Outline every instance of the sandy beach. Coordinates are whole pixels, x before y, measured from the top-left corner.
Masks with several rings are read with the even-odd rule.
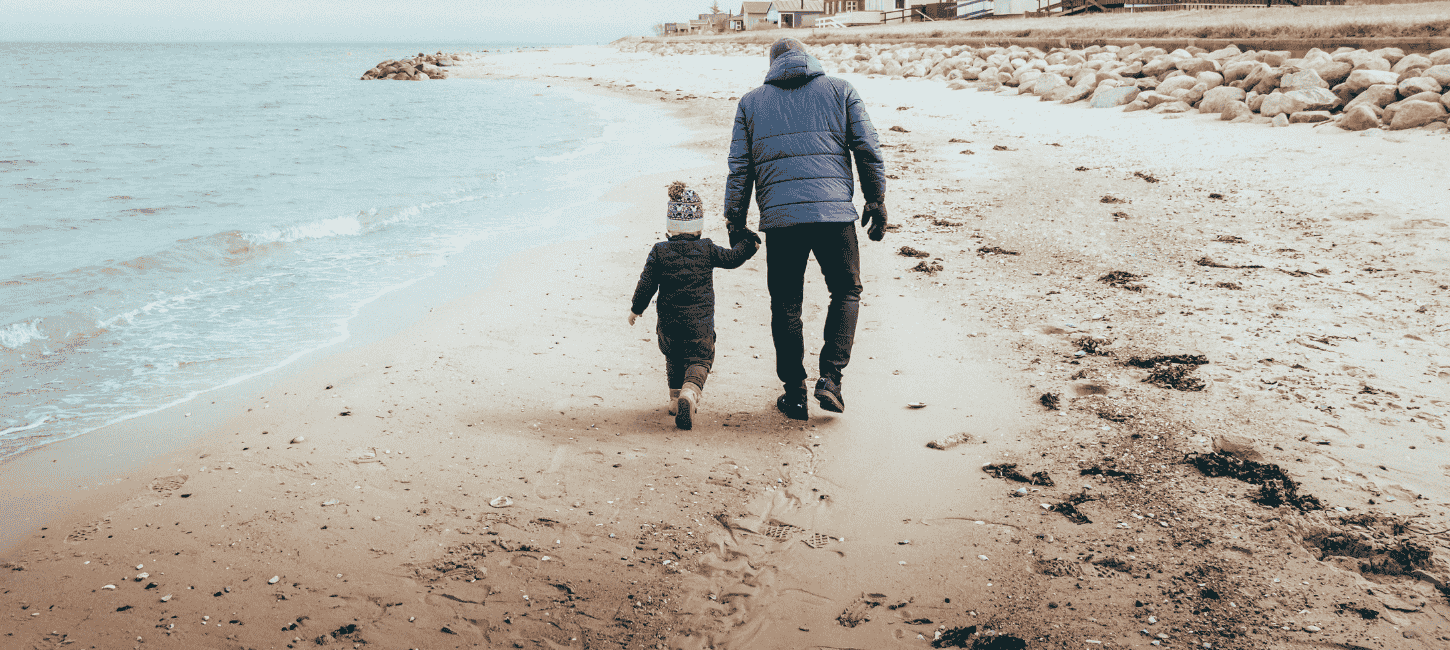
[[[114,486],[42,511],[29,537],[4,552],[0,648],[926,648],[1450,648],[1450,447],[1444,438],[1450,403],[1450,226],[1446,135],[1219,122],[1216,115],[1125,113],[915,81],[846,75],[865,100],[886,152],[892,230],[881,243],[862,241],[863,308],[841,416],[814,409],[804,425],[779,415],[763,256],[717,275],[717,362],[693,431],[674,429],[650,310],[633,328],[624,319],[647,248],[662,236],[666,184],[683,179],[705,199],[708,237],[726,240],[720,209],[734,100],[763,81],[765,57],[656,55],[580,47],[492,54],[452,71],[451,78],[526,78],[670,107],[710,166],[621,180],[606,199],[623,205],[602,236],[514,255],[487,290],[440,306],[396,336],[343,352],[220,405],[208,432]],[[825,316],[826,288],[812,265],[805,312],[809,370]],[[4,467],[10,482],[46,468],[31,457]],[[1222,460],[1219,449],[1283,469]]]

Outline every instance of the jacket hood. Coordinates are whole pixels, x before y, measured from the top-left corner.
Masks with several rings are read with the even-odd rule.
[[[790,88],[799,87],[814,78],[825,74],[823,68],[817,59],[803,52],[792,50],[783,53],[772,61],[764,82],[784,88]]]

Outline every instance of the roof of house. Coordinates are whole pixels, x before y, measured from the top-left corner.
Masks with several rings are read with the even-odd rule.
[[[824,0],[775,0],[773,3],[777,11],[796,12],[815,12],[824,13]]]
[[[764,14],[768,12],[772,3],[770,2],[751,2],[747,1],[742,3],[742,14]]]

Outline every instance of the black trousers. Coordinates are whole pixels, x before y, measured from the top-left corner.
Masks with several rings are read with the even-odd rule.
[[[771,300],[773,337],[776,354],[777,375],[787,390],[799,390],[807,375],[804,365],[804,345],[801,319],[804,277],[809,256],[814,254],[830,294],[830,303],[824,328],[824,342],[819,361],[819,376],[839,383],[850,358],[858,318],[861,287],[858,242],[854,222],[800,224],[766,231],[767,282]]]
[[[666,358],[666,365],[668,385],[671,390],[681,389],[686,380],[703,389],[713,363],[716,337],[713,330],[702,331],[698,325],[675,327],[662,323],[657,325],[656,331],[659,348]]]

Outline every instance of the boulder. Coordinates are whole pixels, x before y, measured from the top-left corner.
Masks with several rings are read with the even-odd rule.
[[[1433,103],[1437,103],[1441,100],[1440,93],[1428,91],[1424,91],[1407,97],[1396,103],[1402,104],[1408,101],[1425,101]]]
[[[1135,101],[1144,103],[1146,108],[1153,108],[1164,103],[1170,103],[1176,101],[1174,97],[1153,91],[1141,92]]]
[[[1328,111],[1300,111],[1289,116],[1290,123],[1295,124],[1316,123],[1328,121],[1332,119],[1332,114]]]
[[[1232,103],[1242,103],[1246,96],[1245,90],[1228,86],[1219,86],[1207,90],[1198,106],[1201,113],[1222,113]]]
[[[1223,85],[1224,77],[1220,73],[1211,71],[1205,71],[1194,76],[1198,84],[1206,85],[1208,89]]]
[[[1350,91],[1357,94],[1374,85],[1386,84],[1393,86],[1397,85],[1399,80],[1399,74],[1387,71],[1359,69],[1350,73],[1345,82]]]
[[[1245,101],[1252,111],[1259,112],[1267,98],[1267,95],[1250,93]]]
[[[1147,110],[1148,106],[1146,102],[1140,99],[1129,103],[1123,108],[1123,112],[1133,112]]]
[[[1450,63],[1443,65],[1436,65],[1425,70],[1422,74],[1427,77],[1432,78],[1444,88],[1450,87]]]
[[[1255,61],[1239,61],[1226,66],[1222,74],[1225,83],[1232,83],[1246,78],[1252,73],[1256,71],[1267,71],[1270,67],[1261,62]]]
[[[1279,88],[1286,92],[1293,90],[1308,88],[1328,88],[1329,84],[1321,78],[1315,70],[1310,69],[1286,74],[1282,77],[1279,84]]]
[[[1157,77],[1175,69],[1176,60],[1168,57],[1159,57],[1143,65],[1141,72],[1144,76]]]
[[[1290,125],[1290,118],[1285,114],[1282,113],[1275,116],[1272,121],[1272,127],[1286,127]]]
[[[1179,89],[1189,89],[1195,86],[1198,82],[1194,76],[1185,75],[1168,78],[1157,85],[1156,90],[1161,93],[1168,94]]]
[[[1031,93],[1041,96],[1046,96],[1054,90],[1065,85],[1066,81],[1059,75],[1052,73],[1046,73],[1036,78],[1031,89]]]
[[[1287,51],[1258,51],[1256,55],[1257,60],[1266,64],[1271,67],[1278,67],[1283,65],[1291,56],[1291,52]]]
[[[1241,101],[1230,101],[1225,104],[1220,114],[1220,120],[1225,121],[1232,121],[1244,118],[1252,118],[1253,112],[1245,102]],[[1200,112],[1208,112],[1203,109],[1203,103],[1200,106]]]
[[[1074,87],[1067,93],[1063,97],[1060,101],[1064,104],[1074,103],[1086,99],[1094,92],[1095,88],[1093,84],[1085,83]]]
[[[1190,75],[1195,75],[1207,71],[1219,71],[1219,65],[1216,61],[1200,58],[1192,58],[1178,61],[1175,65],[1176,68]]]
[[[1441,99],[1441,103],[1448,109],[1450,109],[1450,92],[1448,92],[1443,95]]]
[[[1400,73],[1417,68],[1423,69],[1431,67],[1435,64],[1427,57],[1417,54],[1411,54],[1405,56],[1392,66],[1391,71],[1396,73]]]
[[[1430,92],[1437,94],[1442,93],[1442,85],[1433,78],[1426,76],[1420,76],[1407,79],[1399,83],[1398,88],[1400,95],[1407,98],[1421,93]]]
[[[1379,84],[1370,87],[1356,95],[1345,107],[1346,111],[1360,105],[1371,105],[1382,108],[1392,103],[1398,99],[1398,91],[1395,86],[1386,84]]]
[[[1338,97],[1328,90],[1323,88],[1311,88],[1291,91],[1286,93],[1274,93],[1267,96],[1259,111],[1264,117],[1274,117],[1281,114],[1290,114],[1303,111],[1330,110],[1338,106],[1339,102]]]
[[[1359,105],[1345,112],[1337,123],[1339,127],[1352,131],[1361,131],[1381,127],[1381,122],[1372,108],[1367,105]]]
[[[1371,53],[1385,59],[1392,66],[1396,64],[1406,56],[1401,48],[1382,48]]]
[[[1159,104],[1149,111],[1162,114],[1176,114],[1185,113],[1193,110],[1192,106],[1182,101],[1172,101]]]
[[[1285,71],[1281,69],[1275,69],[1264,75],[1257,85],[1249,86],[1246,79],[1245,89],[1265,94],[1272,92],[1278,89],[1280,83]]]
[[[1094,92],[1089,101],[1090,108],[1105,108],[1121,106],[1133,102],[1140,95],[1140,90],[1135,86],[1110,86],[1104,83]]]

